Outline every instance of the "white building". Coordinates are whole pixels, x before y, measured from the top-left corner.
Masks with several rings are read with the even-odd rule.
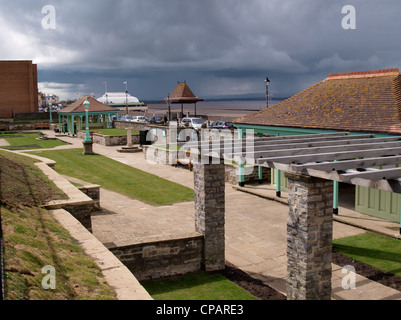
[[[100,102],[110,106],[117,107],[125,107],[126,105],[129,107],[144,106],[145,104],[144,103],[139,101],[139,99],[127,93],[123,92],[106,92],[103,96],[97,99]]]

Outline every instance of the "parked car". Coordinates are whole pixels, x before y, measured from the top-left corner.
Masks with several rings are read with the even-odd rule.
[[[152,123],[157,124],[161,124],[161,123],[163,119],[161,116],[148,116],[147,119],[148,122],[151,122],[152,120]]]
[[[192,118],[184,117],[181,122],[181,126],[184,126],[185,128],[185,124],[188,123],[188,127],[197,130],[201,129],[202,125],[206,122],[206,120],[199,118]]]
[[[134,116],[132,120],[130,121],[137,122],[147,122],[147,121],[146,117],[142,116]]]
[[[209,128],[214,129],[235,129],[238,128],[234,126],[233,122],[229,121],[214,121],[209,127]]]

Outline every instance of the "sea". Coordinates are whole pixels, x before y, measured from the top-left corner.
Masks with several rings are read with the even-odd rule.
[[[199,118],[203,116],[213,120],[231,120],[266,108],[266,100],[205,100],[196,104],[196,113]],[[155,102],[147,102],[148,110],[148,114],[162,115],[168,110],[167,104]],[[184,115],[190,114],[189,115],[194,116],[195,109],[194,104],[183,104]],[[171,104],[171,112],[181,112],[181,104]],[[273,99],[269,101],[269,106],[275,105],[285,99]]]

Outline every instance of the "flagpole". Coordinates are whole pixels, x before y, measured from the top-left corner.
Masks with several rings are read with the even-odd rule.
[[[108,101],[107,86],[107,81],[103,81],[103,83],[105,87],[105,91],[106,101],[106,105],[108,105]]]
[[[126,85],[126,93],[125,91],[126,97],[126,113],[128,116],[128,101],[127,94],[128,96],[127,85],[127,81],[126,81],[122,83]]]

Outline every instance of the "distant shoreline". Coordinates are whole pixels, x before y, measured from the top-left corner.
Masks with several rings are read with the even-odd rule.
[[[229,121],[246,115],[252,113],[257,112],[266,108],[266,100],[207,100],[202,102],[198,102],[196,105],[196,113],[198,117],[206,118],[209,120],[227,120]],[[155,103],[151,103],[147,102],[148,110],[147,115],[158,115],[163,116],[167,111],[167,104],[159,102]],[[194,104],[184,104],[183,107],[185,116],[188,114],[193,117],[195,110]],[[171,112],[178,113],[181,111],[181,104],[170,104]],[[282,101],[281,99],[272,99],[270,106],[278,103]]]

